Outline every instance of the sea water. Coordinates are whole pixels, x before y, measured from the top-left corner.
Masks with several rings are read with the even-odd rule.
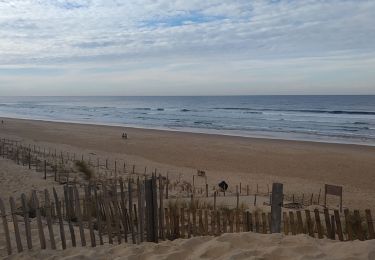
[[[144,97],[12,97],[0,97],[0,117],[8,117],[82,123],[126,126],[146,128],[231,135],[251,137],[279,138],[284,139],[348,143],[375,145],[375,96],[367,96],[212,96]]]

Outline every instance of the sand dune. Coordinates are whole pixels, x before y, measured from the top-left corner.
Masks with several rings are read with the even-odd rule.
[[[71,248],[65,251],[59,250],[34,250],[9,257],[8,259],[122,259],[156,260],[159,259],[177,260],[212,259],[220,260],[261,259],[289,260],[298,259],[324,259],[331,260],[338,259],[342,260],[357,259],[362,259],[371,260],[375,259],[375,240],[362,242],[357,241],[351,242],[337,242],[329,240],[319,240],[313,239],[305,235],[291,236],[287,237],[279,234],[267,235],[248,233],[243,233],[239,234],[226,234],[219,237],[197,237],[185,240],[181,239],[163,242],[158,244],[148,243],[144,243],[140,245],[124,245],[124,244],[112,246],[106,245],[94,248],[86,247]]]

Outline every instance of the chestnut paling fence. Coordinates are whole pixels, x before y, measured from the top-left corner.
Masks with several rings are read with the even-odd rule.
[[[290,209],[283,207],[281,216],[273,224],[271,212],[255,208],[251,210],[239,202],[240,195],[249,196],[249,187],[242,189],[241,184],[236,188],[236,192],[228,195],[235,195],[237,199],[236,208],[217,206],[216,197],[221,193],[209,191],[207,183],[200,188],[194,184],[185,186],[188,193],[173,200],[168,194],[173,188],[168,178],[156,174],[156,170],[149,176],[144,173],[136,177],[135,165],[128,171],[125,166],[119,170],[115,161],[114,168],[110,173],[106,172],[98,176],[81,181],[71,178],[64,166],[69,162],[83,162],[83,156],[77,160],[74,156],[60,154],[60,158],[54,153],[49,152],[51,159],[45,150],[24,146],[14,141],[3,139],[0,143],[0,155],[17,163],[44,173],[44,178],[53,178],[59,185],[51,190],[35,191],[27,195],[27,191],[18,198],[11,197],[7,200],[0,199],[0,211],[1,217],[0,234],[5,234],[0,239],[5,242],[7,254],[19,252],[37,247],[41,248],[64,249],[68,247],[87,246],[95,247],[107,243],[141,243],[145,241],[158,242],[162,240],[207,235],[219,235],[223,233],[244,232],[271,233],[277,221],[280,231],[286,235],[307,234],[313,237],[334,239],[342,241],[375,239],[372,215],[370,210],[362,211],[345,209],[343,213],[319,206],[320,194],[314,198],[314,193],[307,200],[301,199],[300,206],[318,206],[313,210]],[[96,167],[108,170],[108,159],[101,165],[98,158]],[[295,196],[282,194],[295,204],[298,200]],[[254,205],[257,205],[258,186],[254,198]],[[267,188],[267,193],[261,195],[271,197],[272,193]],[[37,231],[37,237],[31,235],[34,227]],[[214,198],[211,204],[205,200],[209,197]],[[127,173],[125,177],[119,175],[120,170]],[[86,165],[94,167],[89,158]],[[271,198],[268,204],[272,205]]]
[[[9,198],[9,208],[5,208],[4,201],[0,198],[0,209],[3,233],[5,237],[7,253],[22,252],[25,248],[32,249],[33,245],[32,231],[30,223],[36,220],[39,240],[38,246],[42,249],[50,248],[57,249],[57,241],[63,250],[70,246],[90,246],[94,247],[107,243],[140,243],[144,241],[157,242],[161,240],[181,238],[187,238],[204,235],[219,235],[223,233],[244,232],[271,233],[272,221],[271,213],[258,210],[252,212],[241,208],[230,209],[217,207],[211,207],[193,198],[187,202],[166,203],[163,193],[165,192],[165,180],[154,175],[150,178],[145,180],[123,179],[92,183],[79,187],[75,185],[65,184],[61,197],[54,187],[51,194],[47,189],[41,194],[37,194],[34,190],[29,197],[23,193],[19,199],[21,206],[17,208],[14,197]],[[317,238],[326,238],[344,241],[359,239],[360,240],[375,239],[373,221],[370,210],[363,212],[356,210],[352,211],[345,209],[342,215],[337,209],[332,212],[327,209],[313,211],[307,210],[283,210],[281,224],[282,233],[286,235],[294,235],[304,233]],[[24,230],[20,229],[21,223]]]
[[[112,161],[107,158],[104,159],[92,153],[88,155],[79,154],[69,151],[59,151],[50,147],[41,147],[34,144],[24,144],[16,140],[0,138],[0,156],[8,159],[31,170],[42,173],[44,180],[53,178],[56,183],[60,184],[73,183],[82,185],[87,183],[89,179],[110,179],[124,177],[150,176],[152,173],[156,173],[157,169],[150,171],[145,167],[141,167],[126,160],[121,161],[117,160]],[[207,176],[201,176],[189,174],[193,179],[177,183],[182,192],[178,196],[189,198],[193,195],[195,197],[234,196],[252,196],[254,206],[257,206],[257,196],[266,196],[270,198],[271,193],[269,184],[265,187],[257,184],[249,185],[243,185],[241,182],[235,186],[235,190],[221,192],[216,186],[209,187],[207,183]],[[321,188],[318,193],[303,194],[294,194],[284,193],[284,200],[291,202],[289,206],[293,206],[297,208],[314,205],[321,205]],[[167,179],[168,187],[165,193],[166,200],[169,198],[169,191],[176,191],[176,181],[174,184],[168,179],[168,172],[162,177]],[[77,176],[76,163],[83,163],[89,170],[85,176]]]

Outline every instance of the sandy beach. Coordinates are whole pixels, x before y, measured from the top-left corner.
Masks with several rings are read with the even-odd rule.
[[[320,189],[323,189],[325,183],[343,186],[343,201],[344,207],[362,209],[369,208],[373,209],[375,204],[375,191],[373,187],[375,180],[375,147],[355,145],[263,139],[166,131],[108,126],[50,122],[4,118],[5,124],[0,126],[0,134],[2,138],[14,139],[24,143],[35,144],[39,146],[73,153],[97,156],[125,162],[130,165],[134,164],[139,171],[144,171],[146,166],[149,172],[155,169],[159,172],[168,173],[172,176],[191,180],[197,169],[205,170],[210,184],[215,185],[222,180],[227,181],[231,190],[241,182],[243,186],[248,184],[252,190],[258,184],[260,190],[267,191],[267,185],[277,181],[284,184],[286,192],[293,193],[318,194]],[[12,189],[12,185],[3,185],[2,192]],[[129,137],[126,141],[120,137],[123,132],[127,133]],[[0,169],[8,174],[13,166]]]
[[[375,192],[373,188],[375,163],[375,147],[355,145],[249,138],[121,127],[0,118],[5,121],[0,127],[0,137],[17,140],[21,143],[43,148],[47,151],[68,152],[78,157],[87,156],[107,158],[111,164],[116,160],[130,166],[134,165],[139,172],[150,172],[155,169],[160,173],[168,173],[171,179],[178,178],[191,181],[198,169],[206,171],[209,185],[215,185],[222,180],[227,181],[232,192],[240,182],[243,186],[248,185],[253,192],[257,185],[259,190],[265,192],[274,181],[284,183],[284,191],[289,194],[301,194],[318,193],[325,183],[342,185],[344,191],[343,208],[356,209],[374,209],[375,201]],[[37,230],[35,220],[31,221],[34,248],[30,251],[10,256],[9,259],[178,259],[375,259],[374,240],[368,241],[338,242],[325,239],[319,240],[311,238],[306,235],[286,236],[277,234],[265,235],[250,233],[227,234],[217,237],[208,236],[162,242],[161,244],[121,245],[106,245],[95,248],[86,247],[70,248],[66,250],[38,250]],[[18,198],[22,192],[34,190],[41,191],[55,187],[62,188],[51,179],[43,180],[41,172],[36,172],[6,159],[0,158],[0,196],[4,198],[11,196]],[[0,233],[0,254],[6,256],[5,242]],[[338,203],[338,199],[330,201],[333,207]],[[20,216],[20,230],[25,230]],[[129,139],[120,138],[125,131]],[[11,243],[15,244],[13,236]],[[56,227],[55,234],[59,234]],[[197,180],[196,185],[201,185]]]

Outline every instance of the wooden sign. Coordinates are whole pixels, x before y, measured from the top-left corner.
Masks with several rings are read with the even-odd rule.
[[[342,186],[338,186],[326,184],[325,186],[325,190],[326,194],[334,195],[338,196],[342,196]]]
[[[342,194],[343,190],[342,186],[333,185],[327,184],[325,184],[325,207],[327,204],[327,195],[332,195],[341,197],[340,198],[340,213],[342,210]]]

